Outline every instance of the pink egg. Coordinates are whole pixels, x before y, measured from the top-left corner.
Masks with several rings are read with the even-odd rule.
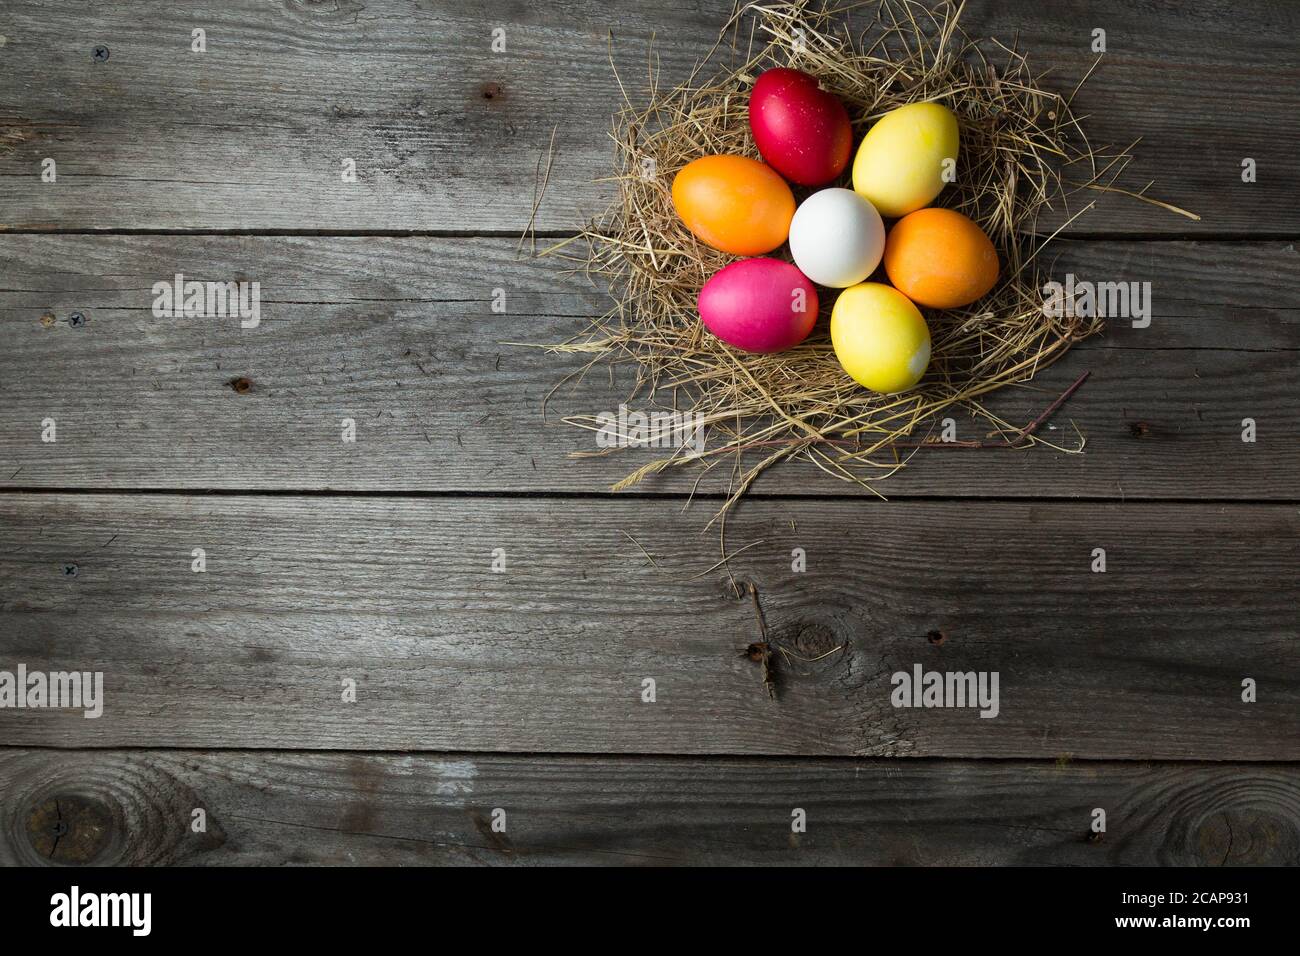
[[[698,307],[703,324],[720,339],[742,350],[755,353],[779,352],[797,345],[807,337],[815,324],[818,312],[818,297],[813,283],[791,264],[771,258],[750,258],[732,263],[718,272],[707,281],[699,293]]]
[[[815,78],[801,71],[785,68],[773,68],[762,73],[754,84],[749,103],[749,120],[755,144],[766,162],[790,181],[807,186],[823,186],[844,173],[852,154],[853,136],[849,116],[842,102],[831,93],[820,89]]]

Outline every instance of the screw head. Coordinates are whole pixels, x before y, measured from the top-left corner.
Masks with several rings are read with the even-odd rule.
[[[63,566],[63,572],[65,576],[74,577],[79,573],[79,568],[77,564],[73,563],[68,563]]]
[[[79,328],[85,325],[87,320],[83,312],[72,312],[69,317],[69,325],[74,328]]]
[[[93,59],[97,62],[105,62],[109,57],[110,53],[108,47],[101,45],[97,45],[93,51]]]

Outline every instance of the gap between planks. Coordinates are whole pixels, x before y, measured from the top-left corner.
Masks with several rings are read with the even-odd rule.
[[[224,237],[249,237],[268,238],[287,237],[350,238],[426,238],[519,239],[522,229],[378,229],[194,228],[126,228],[110,227],[101,229],[8,227],[0,225],[0,236],[58,236],[81,237],[147,236]],[[1054,243],[1104,241],[1158,243],[1198,242],[1247,243],[1300,241],[1300,234],[1290,231],[1249,231],[1171,233],[1073,232],[1058,235]],[[582,232],[568,229],[529,230],[527,237],[561,240],[578,238]],[[1024,237],[1046,238],[1048,234],[1032,233]]]
[[[1172,758],[1121,756],[1014,756],[965,755],[957,756],[877,756],[846,754],[694,753],[663,751],[576,751],[424,749],[364,749],[343,747],[197,746],[166,744],[117,744],[65,746],[40,743],[0,743],[0,753],[38,751],[67,756],[113,753],[156,753],[194,752],[234,755],[303,755],[372,756],[388,758],[488,759],[499,758],[545,761],[571,760],[581,762],[657,760],[683,763],[862,764],[915,767],[951,765],[957,763],[978,763],[985,766],[1034,767],[1046,764],[1078,765],[1087,764],[1157,765],[1171,769],[1213,769],[1229,764],[1284,770],[1300,768],[1300,761],[1287,759],[1235,758]]]
[[[707,501],[727,501],[731,496],[726,492],[634,491],[553,491],[531,490],[509,491],[474,490],[320,489],[232,488],[193,489],[181,488],[72,486],[64,487],[30,486],[0,486],[0,495],[148,495],[170,497],[196,497],[380,499],[414,500],[429,499],[589,500]],[[900,497],[898,501],[952,503],[1123,504],[1144,505],[1149,504],[1203,506],[1275,506],[1300,505],[1300,498],[1268,499],[1246,499],[1215,497],[1143,497],[1129,494],[1121,498],[1090,495],[1028,496],[1024,497],[920,494]],[[818,493],[805,494],[749,492],[738,502],[835,502],[856,500],[875,501],[847,490],[842,494]]]

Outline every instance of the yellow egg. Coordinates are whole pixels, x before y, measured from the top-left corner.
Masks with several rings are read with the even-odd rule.
[[[830,330],[833,347],[841,366],[858,383],[875,391],[888,394],[910,389],[921,379],[929,363],[931,351],[930,333],[922,315],[910,300],[891,286],[868,282],[852,286],[841,292],[832,310]]]
[[[959,148],[958,123],[952,111],[937,103],[917,103],[898,108],[885,115],[868,131],[859,147],[854,163],[852,177],[855,191],[871,202],[882,216],[889,218],[901,217],[932,202],[945,185],[944,173],[947,166],[954,170]]]

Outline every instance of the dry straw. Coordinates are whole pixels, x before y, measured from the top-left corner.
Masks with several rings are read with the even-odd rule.
[[[865,487],[900,470],[921,449],[955,446],[935,439],[934,423],[961,407],[988,422],[990,441],[957,443],[958,448],[1020,447],[1048,443],[1034,432],[1041,419],[1018,428],[986,409],[983,397],[1008,385],[1026,382],[1102,326],[1098,318],[1047,315],[1043,307],[1043,237],[1037,223],[1047,210],[1065,225],[1091,207],[1090,192],[1109,189],[1130,158],[1128,150],[1094,149],[1071,109],[1072,94],[1046,90],[1019,51],[996,40],[974,41],[957,26],[962,8],[944,2],[932,8],[910,0],[881,0],[852,7],[813,6],[807,2],[751,5],[735,11],[709,57],[681,87],[661,91],[652,61],[647,103],[636,106],[621,81],[625,105],[614,117],[617,199],[609,210],[577,237],[547,249],[608,286],[615,305],[577,338],[548,348],[557,353],[591,355],[591,362],[631,363],[637,380],[629,403],[645,409],[689,410],[703,417],[707,427],[705,447],[669,449],[613,486],[624,490],[669,467],[725,468],[730,493],[723,514],[764,470],[787,459],[799,459]],[[674,174],[687,163],[705,154],[757,155],[748,127],[747,106],[755,76],[773,65],[807,70],[847,105],[858,138],[885,112],[908,103],[936,100],[956,111],[962,139],[958,178],[937,200],[979,221],[998,249],[1004,269],[992,293],[966,309],[926,312],[933,336],[933,364],[920,386],[899,396],[876,395],[852,382],[838,364],[825,329],[834,294],[823,295],[823,314],[812,337],[792,351],[756,356],[730,348],[703,329],[696,311],[696,296],[707,278],[735,259],[695,240],[674,213],[670,190]],[[580,428],[600,429],[596,416],[579,415],[564,419]],[[733,68],[714,65],[728,55],[743,62]],[[1057,450],[1080,451],[1083,438],[1070,445]]]

